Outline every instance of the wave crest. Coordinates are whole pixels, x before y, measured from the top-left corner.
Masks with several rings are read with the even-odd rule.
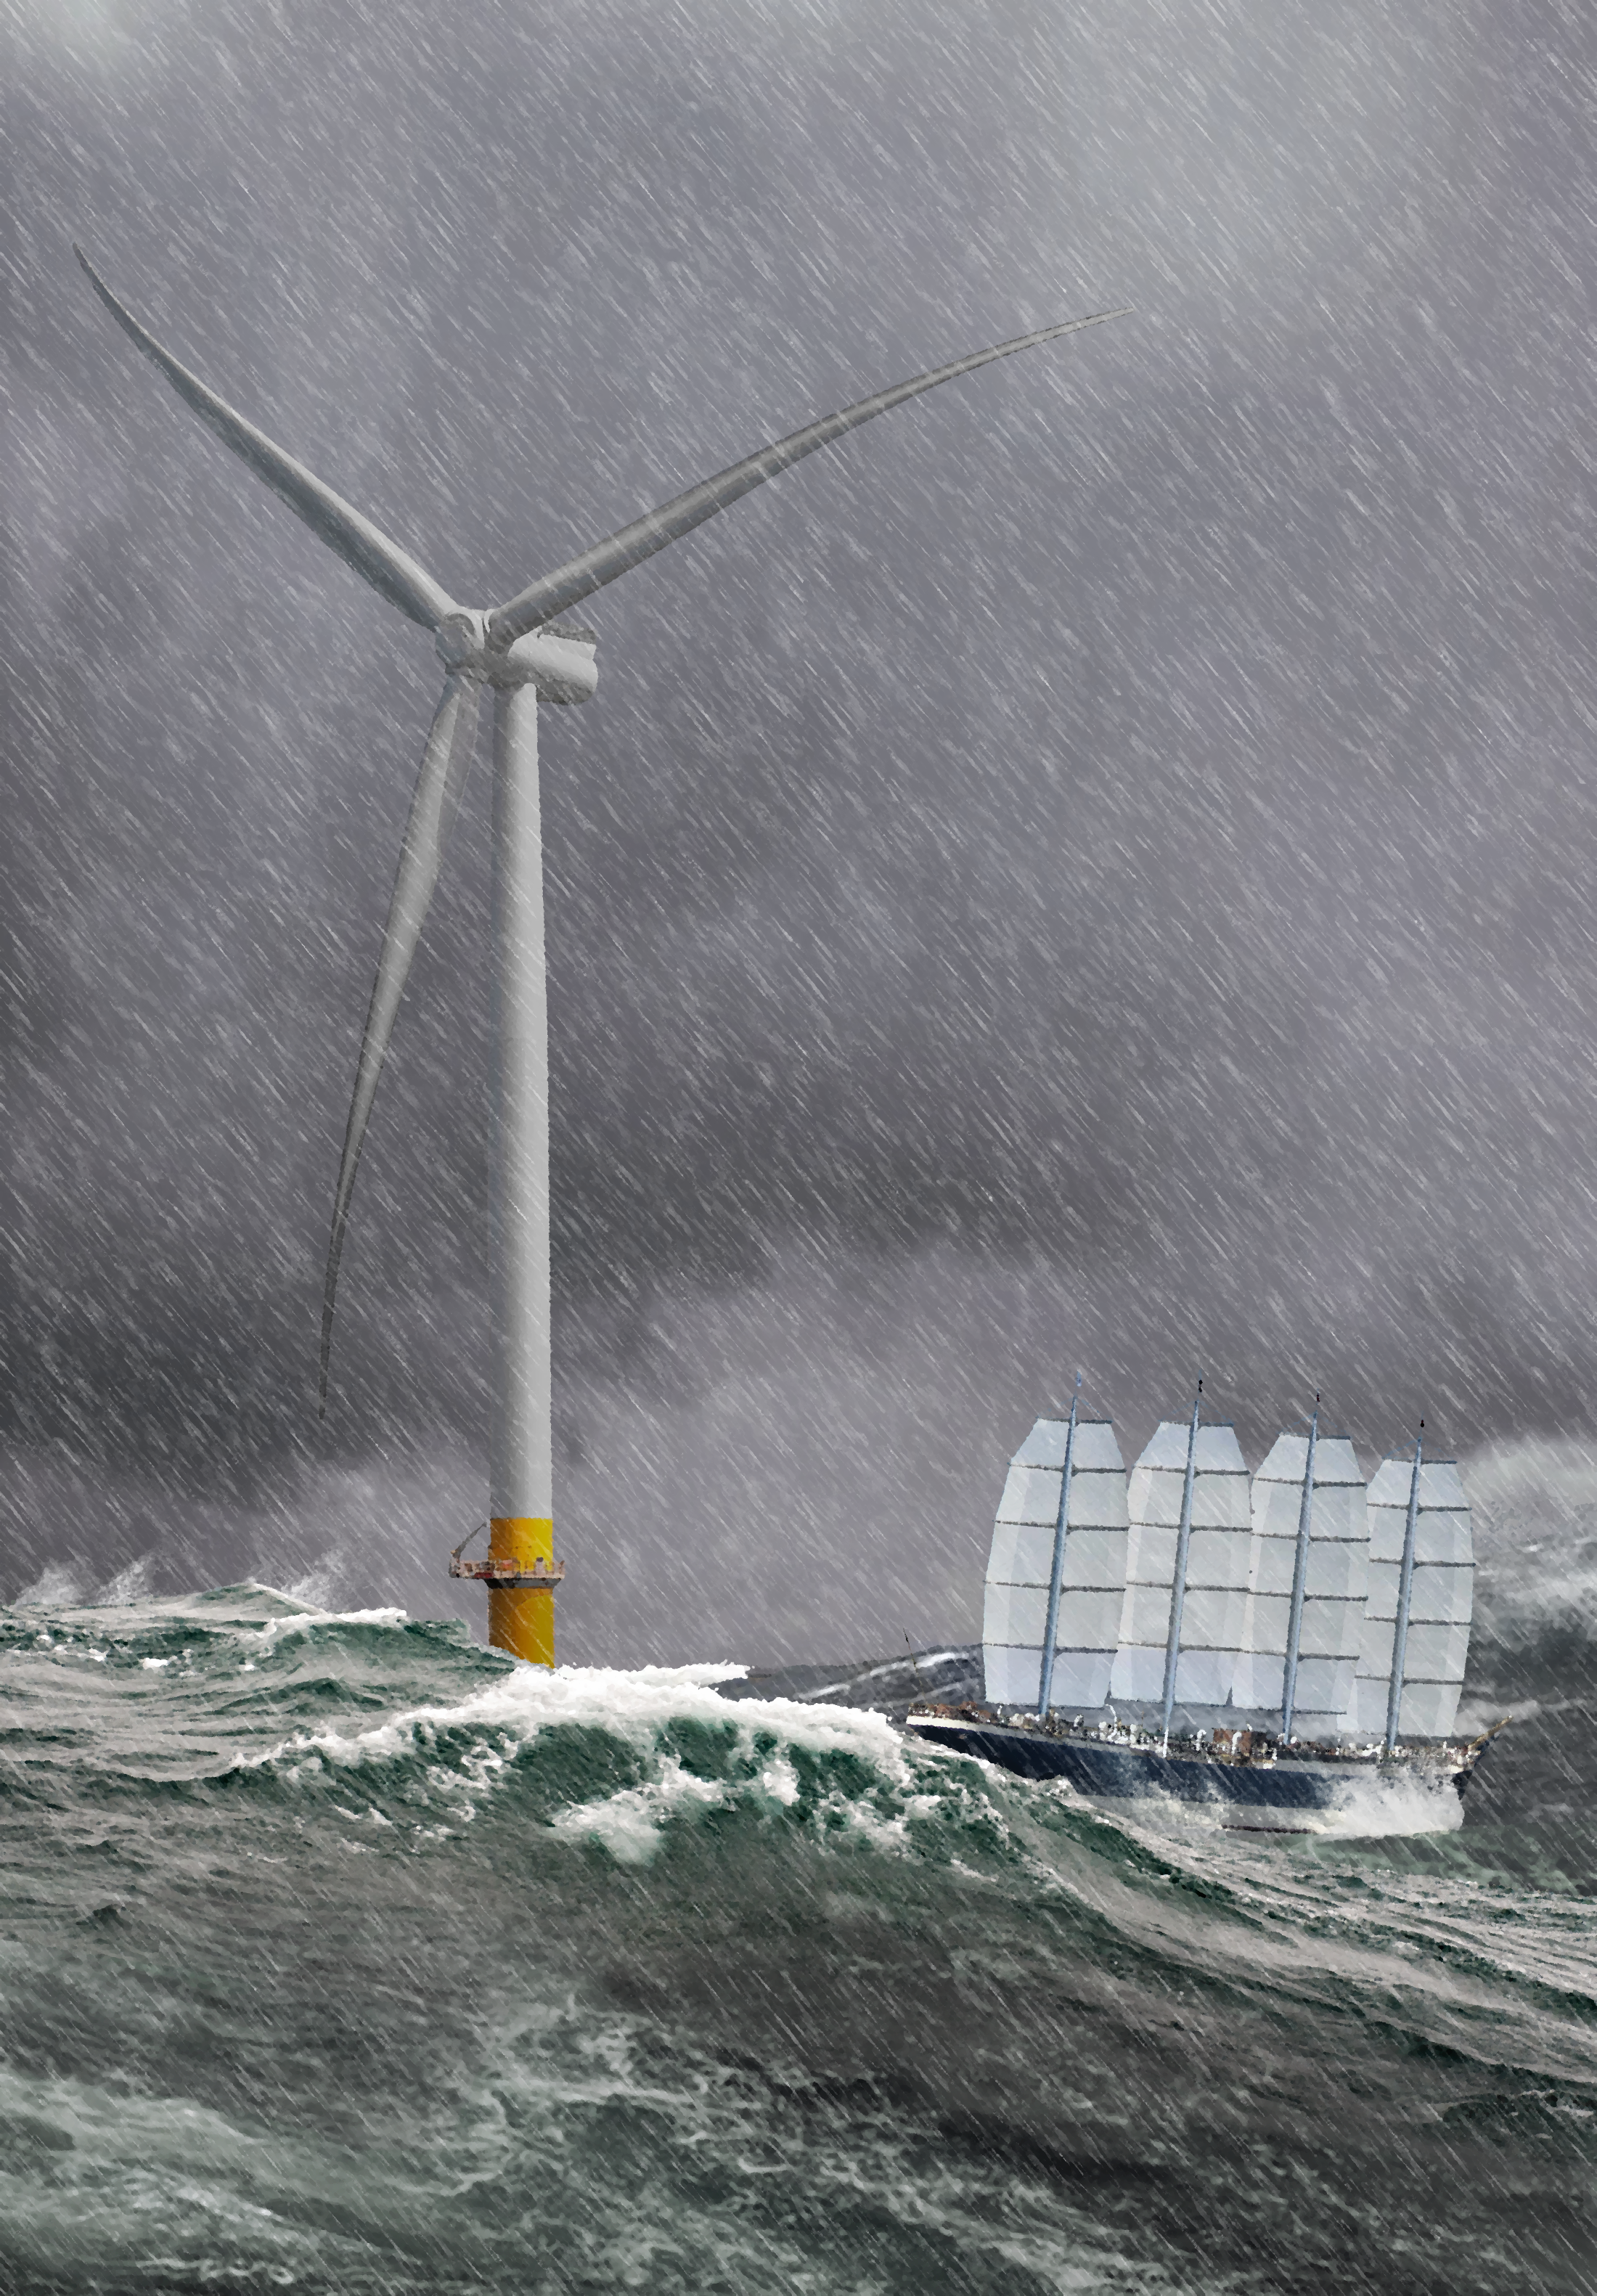
[[[418,1784],[462,1818],[475,1818],[485,1800],[512,1792],[520,1816],[539,1817],[557,1840],[597,1845],[620,1864],[640,1864],[656,1855],[673,1820],[749,1809],[901,1848],[941,1796],[919,1791],[905,1743],[881,1714],[786,1699],[736,1703],[718,1695],[717,1685],[742,1678],[746,1669],[732,1663],[631,1669],[564,1667],[552,1672],[517,1666],[453,1704],[418,1704],[368,1726],[298,1729],[263,1751],[237,1759],[234,1772],[266,1774],[292,1788],[338,1779],[341,1790],[361,1784],[371,1806],[414,1797]]]

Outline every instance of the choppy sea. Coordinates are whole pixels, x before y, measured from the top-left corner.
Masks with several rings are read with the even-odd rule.
[[[1058,1786],[1027,1784],[901,1736],[902,1667],[738,1682],[717,1668],[534,1673],[442,1627],[382,1611],[335,1615],[252,1585],[110,1608],[1,1611],[0,2288],[13,2292],[317,2291],[434,2296],[468,2291],[1042,2296],[1042,2292],[1510,2292],[1597,2289],[1597,1799],[1587,1649],[1554,1639],[1479,1663],[1473,1694],[1518,1705],[1452,1834],[1263,1841],[1105,1818]],[[927,1681],[955,1680],[967,1654],[924,1656]]]

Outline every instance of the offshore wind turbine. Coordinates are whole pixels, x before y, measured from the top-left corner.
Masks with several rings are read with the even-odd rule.
[[[536,704],[585,702],[597,689],[593,634],[559,623],[570,608],[803,457],[890,408],[995,361],[1125,314],[1110,310],[1020,335],[875,393],[774,442],[633,521],[492,610],[462,606],[405,550],[233,408],[161,345],[102,281],[79,246],[74,252],[102,304],[198,416],[358,575],[414,621],[430,631],[446,673],[411,806],[363,1038],[335,1193],[323,1307],[318,1398],[324,1414],[337,1281],[358,1160],[405,984],[438,876],[445,843],[471,763],[481,688],[494,691],[490,1248],[492,1379],[489,1560],[450,1568],[488,1585],[490,1643],[538,1664],[554,1663],[553,1594],[565,1566],[553,1559],[550,1290],[549,1122],[544,911]]]

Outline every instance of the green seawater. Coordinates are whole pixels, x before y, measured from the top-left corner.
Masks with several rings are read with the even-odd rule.
[[[25,2292],[301,2291],[443,2296],[466,2291],[1042,2296],[1042,2292],[1508,2292],[1597,2289],[1597,1904],[1585,1710],[1543,1715],[1484,1777],[1463,1831],[1441,1838],[1266,1842],[1110,1821],[1073,1799],[907,1740],[861,1707],[726,1695],[711,1668],[535,1674],[441,1627],[381,1612],[332,1617],[253,1586],[119,1609],[1,1611],[0,2288]]]

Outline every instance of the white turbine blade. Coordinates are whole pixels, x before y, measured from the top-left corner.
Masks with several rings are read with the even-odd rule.
[[[175,390],[232,451],[240,456],[346,563],[411,619],[431,630],[459,608],[418,563],[375,526],[223,401],[215,392],[165,350],[99,277],[80,246],[73,249],[94,289],[120,326],[162,372]]]
[[[470,767],[478,713],[477,682],[454,674],[447,681],[428,738],[405,832],[364,1035],[337,1185],[324,1288],[319,1372],[319,1404],[324,1416],[334,1307],[340,1265],[357,1163],[405,982],[438,878],[442,854]]]
[[[805,456],[882,413],[939,385],[992,362],[1126,314],[1119,308],[1045,328],[977,352],[877,393],[767,446],[635,521],[532,585],[489,615],[488,640],[495,648],[504,648],[529,630],[564,611]]]

